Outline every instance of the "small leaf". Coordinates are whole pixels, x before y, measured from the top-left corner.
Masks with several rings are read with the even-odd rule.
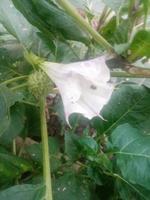
[[[17,105],[13,106],[10,110],[10,119],[9,119],[10,121],[8,126],[4,131],[3,133],[0,137],[0,144],[5,145],[10,144],[13,140],[14,139],[19,135],[20,135],[20,134],[24,127],[25,123],[25,110],[23,105]]]
[[[1,85],[0,88],[0,135],[1,135],[6,131],[10,124],[10,107],[22,99],[22,95],[19,93],[13,92],[8,88],[5,86]]]
[[[149,58],[150,56],[150,50],[149,52],[150,46],[150,31],[146,30],[141,30],[137,32],[134,37],[129,47],[130,51],[131,51],[131,55],[129,56],[129,60],[132,61],[136,60],[137,59],[141,59],[139,58],[145,57]]]
[[[49,147],[51,163],[51,171],[53,172],[57,170],[58,170],[58,169],[61,165],[60,154],[59,143],[57,139],[52,137],[49,137]],[[29,146],[26,149],[27,152],[31,157],[34,162],[39,164],[41,167],[43,163],[42,148],[41,144],[33,144]]]
[[[15,179],[20,177],[20,175],[28,171],[31,171],[32,169],[32,167],[30,163],[24,159],[11,154],[6,151],[4,151],[1,147],[0,150],[0,174],[1,180],[0,178],[0,183],[3,184],[7,182],[10,182]]]
[[[98,145],[97,143],[92,137],[88,136],[82,136],[82,138],[81,136],[77,142],[79,146],[80,144],[81,150],[82,148],[82,151],[88,155],[96,155],[98,152]]]
[[[72,160],[76,160],[79,156],[80,152],[77,146],[76,141],[76,140],[78,136],[74,134],[70,133],[65,133],[65,152],[70,159]]]

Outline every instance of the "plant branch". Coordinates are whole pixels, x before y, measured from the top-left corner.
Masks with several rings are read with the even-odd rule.
[[[107,66],[112,70],[111,75],[115,77],[125,77],[146,78],[150,78],[150,68],[145,68],[136,66],[133,64],[131,64],[126,60],[122,57],[117,55],[117,56],[114,57],[107,60],[106,61]],[[116,70],[115,72],[115,69],[120,69],[123,71],[118,71]]]
[[[130,74],[134,76],[140,76],[146,78],[150,78],[150,69],[148,68],[143,68],[137,67],[133,65],[127,65],[125,68],[126,71]]]
[[[134,74],[123,71],[111,71],[111,76],[114,77],[130,78],[150,78],[150,69],[148,74],[147,72],[146,76],[145,74],[143,74],[139,73],[141,74],[137,73],[138,74],[134,73]],[[137,67],[136,68],[137,70]]]
[[[28,83],[23,83],[25,84],[22,84],[12,87],[11,90],[17,90],[28,86]]]
[[[17,81],[24,79],[25,79],[29,76],[25,75],[23,76],[21,76],[10,79],[0,83],[0,85],[6,85],[11,83]]]
[[[40,102],[40,110],[41,126],[41,131],[42,143],[43,159],[43,172],[44,180],[46,188],[45,200],[51,200],[53,199],[52,195],[52,191],[51,176],[50,159],[49,151],[48,140],[47,124],[46,122],[45,105],[46,107],[45,97],[41,97]]]
[[[87,32],[90,33],[93,38],[98,44],[103,46],[105,48],[110,52],[113,53],[115,52],[113,47],[112,47],[110,43],[106,42],[108,41],[104,39],[97,31],[93,29],[89,23],[83,19],[77,11],[75,7],[67,0],[57,0],[57,1],[62,8],[71,16],[73,17],[80,26],[81,27]]]

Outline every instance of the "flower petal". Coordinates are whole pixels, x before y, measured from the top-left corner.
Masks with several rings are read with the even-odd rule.
[[[101,56],[101,57],[87,61],[78,62],[69,64],[64,64],[50,63],[48,62],[44,64],[44,69],[48,75],[57,86],[60,92],[63,101],[66,119],[69,125],[69,116],[73,113],[81,113],[86,117],[90,119],[96,116],[101,116],[99,114],[103,107],[109,100],[113,91],[113,87],[112,84],[107,83],[110,78],[110,73],[108,68],[105,62],[106,60],[106,56]]]
[[[79,74],[85,77],[87,77],[85,78],[94,82],[105,82],[109,81],[110,77],[110,73],[108,68],[105,62],[107,57],[105,54],[104,56],[103,56],[93,59],[87,61],[83,61],[69,64],[66,65],[66,70],[71,71],[74,73]]]

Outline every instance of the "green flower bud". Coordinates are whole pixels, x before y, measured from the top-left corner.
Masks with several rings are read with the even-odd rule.
[[[52,91],[53,85],[53,84],[49,78],[46,73],[40,70],[41,71],[37,71],[31,74],[28,79],[28,87],[30,92],[38,99],[42,96],[44,95],[45,96]]]

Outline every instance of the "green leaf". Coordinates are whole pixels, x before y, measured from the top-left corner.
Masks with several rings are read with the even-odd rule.
[[[150,198],[150,191],[140,186],[128,184],[124,182],[120,179],[117,179],[116,182],[115,187],[119,194],[121,199],[124,200],[149,200]]]
[[[115,52],[119,55],[124,54],[122,53],[126,52],[129,47],[129,44],[127,43],[121,43],[123,44],[118,44],[114,45]]]
[[[8,31],[11,34],[26,48],[29,49],[31,49],[39,55],[47,55],[48,51],[50,51],[52,42],[50,41],[49,40],[49,45],[38,35],[39,30],[32,26],[24,17],[14,6],[12,2],[12,0],[1,0],[0,3],[0,21],[3,25]],[[22,51],[23,51],[22,47],[21,50]]]
[[[111,18],[111,20],[107,21],[109,22],[105,24],[100,30],[101,35],[106,39],[112,44],[114,45],[119,44],[117,45],[127,43],[128,45],[128,35],[130,24],[130,22],[126,20],[122,20],[118,26],[117,26],[116,22],[116,18],[115,16]]]
[[[2,40],[2,44],[0,44],[0,82],[2,82],[9,79],[13,78],[21,72],[21,74],[25,74],[24,73],[22,69],[21,62],[18,62],[20,58],[21,61],[23,54],[22,47],[16,39],[5,38],[3,42]]]
[[[45,187],[42,185],[31,185],[25,184],[27,185],[17,185],[0,192],[0,199],[7,200],[18,200],[16,199],[21,200],[40,200],[44,199],[45,191]]]
[[[54,181],[54,191],[53,189],[54,199],[57,200],[91,200],[91,198],[90,189],[87,181],[80,177],[74,174],[68,173],[67,173],[60,177]]]
[[[144,57],[144,56],[149,58],[150,56],[150,50],[149,52],[150,46],[150,31],[146,30],[141,30],[137,32],[134,37],[131,43],[129,48],[131,52],[131,56],[130,54],[129,59],[131,61],[137,60],[135,59],[139,59],[143,57]]]
[[[114,37],[113,39],[114,33],[116,30],[117,26],[116,21],[116,17],[115,16],[111,18],[108,22],[109,23],[105,23],[104,26],[100,29],[100,33],[104,38],[105,36],[105,40],[106,38],[109,42],[114,43]]]
[[[76,141],[76,140],[78,136],[69,132],[70,133],[65,133],[65,152],[70,159],[72,160],[76,160],[79,156],[80,152],[77,146]]]
[[[116,157],[117,161],[117,166],[120,170],[124,178],[130,182],[130,183],[140,185],[148,190],[150,190],[150,176],[149,172],[150,160],[150,136],[148,135],[143,135],[139,130],[132,127],[132,126],[128,124],[125,124],[118,126],[113,132],[111,136],[111,140],[114,148],[116,149],[114,153]]]
[[[144,9],[144,12],[147,17],[147,15],[149,10],[150,2],[149,0],[142,0],[143,5]]]
[[[29,43],[28,44],[32,45],[32,39],[31,35],[32,33],[31,26],[26,20],[15,8],[11,0],[1,0],[0,3],[0,20],[1,22],[8,31],[22,43],[25,44]],[[7,13],[6,11],[7,9]]]
[[[97,143],[92,137],[88,136],[81,136],[78,140],[77,142],[79,146],[80,145],[81,148],[84,153],[84,154],[91,155],[96,155],[98,152],[98,145]]]
[[[57,170],[58,170],[58,169],[61,165],[60,154],[60,150],[59,143],[57,139],[52,137],[49,137],[49,146],[51,167],[51,171],[53,172]],[[41,167],[43,163],[42,154],[42,148],[41,144],[34,144],[29,146],[26,149],[26,151],[30,156],[34,162],[39,164]]]
[[[77,160],[82,154],[85,157],[87,157],[92,156],[90,157],[94,159],[93,155],[94,156],[96,156],[98,152],[98,145],[97,143],[92,137],[84,135],[82,136],[78,136],[75,134],[70,133],[66,133],[65,136],[65,152],[70,159],[73,160]]]
[[[10,107],[22,99],[22,95],[19,93],[14,92],[10,90],[10,89],[3,85],[1,85],[0,88],[0,135],[1,135],[5,132],[8,127],[10,123]]]
[[[150,100],[149,102],[150,96],[150,91],[148,88],[134,84],[124,84],[115,90],[109,102],[103,109],[101,113],[102,116],[104,117],[105,121],[98,118],[93,119],[92,121],[93,127],[95,127],[99,134],[107,133],[111,133],[112,130],[121,124],[130,122],[129,123],[145,132],[145,133],[149,133],[150,127]]]
[[[13,140],[14,139],[21,133],[24,127],[25,123],[25,111],[24,106],[20,105],[16,105],[12,107],[10,111],[10,119],[9,126],[8,126],[0,137],[0,144],[4,145],[11,144]]]
[[[88,42],[87,36],[85,35],[74,21],[74,19],[68,15],[62,10],[58,8],[55,4],[50,1],[42,0],[38,1],[34,0],[21,0],[23,1],[17,0],[13,0],[14,5],[15,5],[20,12],[27,18],[29,22],[35,26],[45,35],[54,39],[57,35],[58,39],[63,37],[67,39],[80,41],[81,42]]]
[[[15,180],[20,177],[20,175],[28,171],[31,171],[32,169],[32,167],[30,163],[24,159],[11,154],[6,151],[4,151],[1,147],[0,152],[0,175],[1,179],[0,180],[0,184],[3,184],[7,182],[12,182],[10,181]]]

